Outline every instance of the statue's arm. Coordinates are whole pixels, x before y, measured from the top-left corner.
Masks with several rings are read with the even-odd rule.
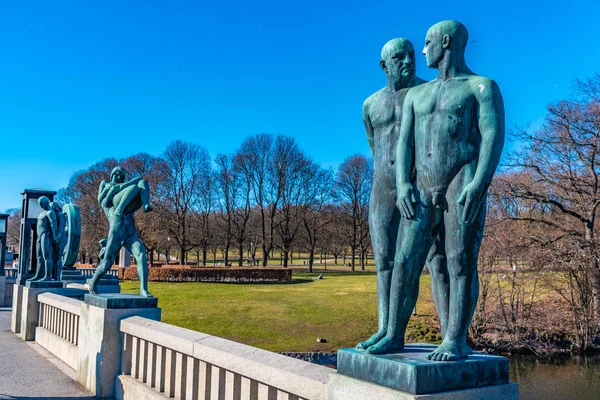
[[[412,91],[409,90],[404,103],[400,127],[396,126],[399,131],[399,135],[396,150],[396,170],[397,204],[403,217],[411,219],[414,215],[414,210],[413,203],[416,199],[410,179],[412,167],[414,160],[415,149],[414,148],[414,113],[413,100],[411,95]]]
[[[500,159],[504,142],[505,131],[504,108],[502,96],[496,83],[488,78],[472,80],[473,87],[472,89],[477,101],[477,124],[480,132],[481,138],[477,167],[473,180],[463,188],[458,200],[458,204],[463,204],[463,220],[468,223],[474,222],[483,203],[489,186]]]
[[[106,180],[102,180],[99,187],[98,196],[98,201],[101,205],[108,193],[111,187]]]
[[[54,241],[58,241],[59,239],[59,232],[57,219],[56,214],[52,209],[51,211],[47,212],[47,214],[49,221],[51,229],[52,235]]]
[[[130,181],[123,183],[119,185],[119,191],[120,191],[128,187],[134,186],[138,184],[142,179],[143,178],[140,177],[132,179]]]
[[[369,115],[369,105],[370,99],[368,99],[363,103],[362,114],[363,122],[365,127],[368,144],[374,156],[375,155],[374,144],[374,132]]]
[[[474,178],[475,183],[483,186],[486,190],[490,184],[495,171],[499,163],[505,139],[505,117],[503,99],[498,85],[492,79],[486,79],[484,82],[479,84],[476,90],[476,95],[478,102],[478,125],[481,136],[481,144],[477,168]]]

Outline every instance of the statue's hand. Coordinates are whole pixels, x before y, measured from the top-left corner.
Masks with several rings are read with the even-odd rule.
[[[414,218],[415,212],[413,204],[417,201],[414,188],[412,184],[408,183],[399,185],[397,191],[397,201],[396,199],[397,206],[403,218],[411,219]]]
[[[486,186],[472,180],[463,190],[458,200],[458,204],[463,205],[463,220],[467,223],[472,223],[475,219],[484,199],[486,191]]]

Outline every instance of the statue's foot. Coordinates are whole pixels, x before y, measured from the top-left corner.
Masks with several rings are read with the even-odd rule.
[[[88,289],[89,293],[94,295],[98,294],[95,284],[88,284]]]
[[[143,210],[144,214],[145,213],[153,211],[153,207],[148,204],[149,205],[144,205]]]
[[[378,342],[385,337],[387,329],[387,328],[380,330],[369,338],[368,340],[361,342],[356,345],[356,349],[363,350],[365,350],[372,346]]]
[[[387,352],[395,350],[402,350],[404,347],[404,343],[403,338],[399,338],[391,336],[386,336],[373,345],[367,348],[367,353],[374,354],[378,354]]]
[[[141,296],[150,298],[155,297],[151,294],[146,290],[140,289],[140,294]]]
[[[461,359],[466,357],[473,352],[469,346],[465,345],[460,345],[456,342],[451,340],[444,340],[441,345],[437,347],[434,351],[426,356],[426,358],[432,361],[451,361]]]

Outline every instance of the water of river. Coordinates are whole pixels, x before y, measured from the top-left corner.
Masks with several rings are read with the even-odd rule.
[[[542,359],[531,356],[510,356],[510,380],[519,384],[520,399],[525,400],[533,399],[548,400],[560,399],[565,400],[600,400],[600,355],[586,356],[563,356],[550,359]]]

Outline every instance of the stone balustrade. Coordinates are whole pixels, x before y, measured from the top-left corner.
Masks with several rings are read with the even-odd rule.
[[[39,309],[38,323],[35,334],[35,339],[38,343],[74,369],[77,369],[77,348],[79,341],[79,331],[81,307],[82,301],[67,297],[54,293],[43,293],[38,295]]]
[[[77,268],[77,271],[80,271],[84,277],[89,277],[91,278],[94,274],[96,269],[94,268]],[[118,277],[118,270],[116,269],[112,269],[107,272],[108,275],[110,275]]]
[[[124,345],[122,358],[121,392],[116,394],[118,398],[129,399],[128,393],[140,396],[143,392],[145,398],[149,398],[148,388],[153,388],[157,398],[193,399],[324,400],[328,398],[328,377],[331,372],[328,368],[220,338],[140,317],[131,317],[121,321],[120,331],[124,334]],[[133,386],[143,385],[146,392]]]
[[[18,268],[5,268],[4,270],[6,278],[17,278],[18,272]]]

